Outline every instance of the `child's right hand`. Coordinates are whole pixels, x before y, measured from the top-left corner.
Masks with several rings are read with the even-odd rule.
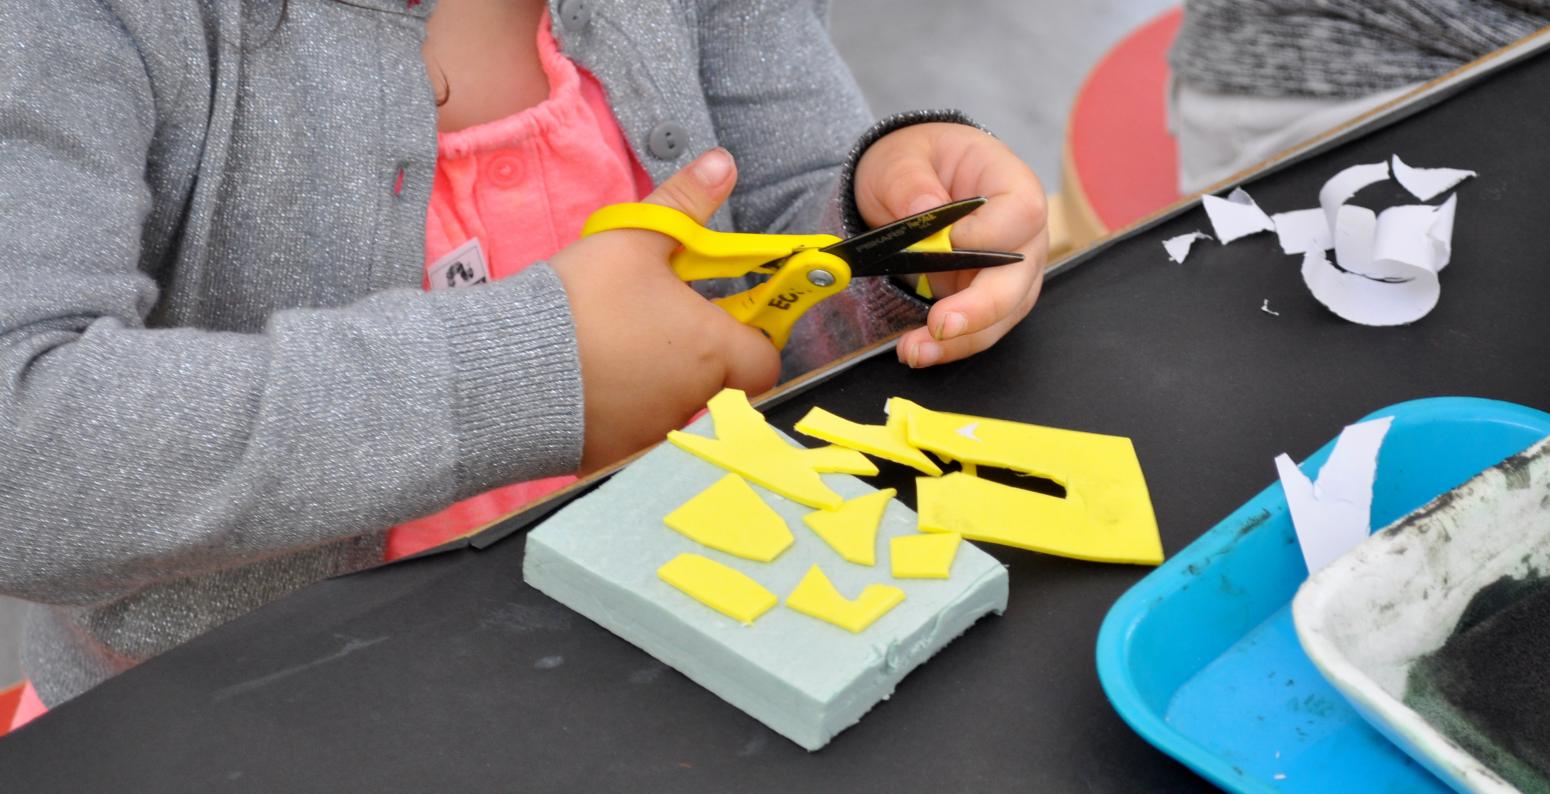
[[[575,324],[584,393],[585,435],[581,471],[595,470],[662,439],[668,430],[681,427],[720,389],[731,386],[755,395],[772,388],[779,376],[780,354],[759,331],[741,324],[676,277],[667,262],[678,243],[664,235],[644,230],[613,230],[587,237],[561,250],[548,261],[565,286]],[[703,224],[731,193],[737,177],[731,155],[720,148],[708,151],[657,188],[645,201],[677,208]]]

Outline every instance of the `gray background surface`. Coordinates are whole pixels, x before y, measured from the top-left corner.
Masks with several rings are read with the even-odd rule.
[[[959,107],[992,130],[1035,169],[1050,190],[1058,189],[1059,154],[1066,114],[1087,70],[1111,44],[1173,3],[1166,0],[1086,0],[1079,2],[988,0],[931,3],[924,0],[836,0],[831,13],[833,39],[855,73],[876,114],[916,108]],[[16,658],[23,604],[0,596],[0,687],[21,677]]]

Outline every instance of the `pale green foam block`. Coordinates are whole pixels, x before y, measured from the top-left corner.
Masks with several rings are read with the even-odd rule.
[[[1004,567],[972,544],[964,543],[946,580],[892,579],[889,538],[917,532],[915,514],[896,500],[890,501],[878,533],[876,566],[847,563],[800,520],[810,509],[754,485],[756,491],[788,522],[796,543],[772,563],[757,563],[707,548],[665,526],[663,517],[727,473],[669,444],[661,444],[592,492],[564,508],[528,535],[523,575],[529,584],[627,640],[808,750],[817,750],[893,692],[899,681],[985,614],[1005,611],[1009,581]],[[783,601],[748,627],[693,600],[657,577],[656,569],[684,551],[700,554],[748,574]],[[784,600],[813,563],[818,563],[843,595],[854,599],[868,583],[888,584],[905,590],[906,600],[858,635],[787,608]],[[847,500],[876,490],[850,475],[824,475],[825,482]],[[690,432],[713,435],[708,416],[691,426]]]

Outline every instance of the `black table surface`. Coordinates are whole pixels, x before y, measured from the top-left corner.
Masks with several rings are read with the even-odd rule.
[[[637,649],[524,585],[520,573],[524,536],[519,532],[481,551],[468,548],[317,584],[121,675],[0,742],[0,791],[220,788],[248,790],[673,790],[690,791],[918,790],[1165,791],[1209,789],[1206,783],[1135,735],[1108,705],[1095,673],[1094,640],[1107,608],[1148,569],[1087,563],[989,546],[1010,569],[1010,605],[1004,617],[985,619],[906,679],[893,696],[818,753],[809,754]],[[1160,240],[1210,225],[1199,207],[1121,239],[1049,285],[1034,314],[992,351],[955,365],[914,373],[885,357],[862,363],[769,412],[772,421],[787,428],[813,404],[862,421],[880,421],[883,399],[898,394],[934,408],[1132,437],[1146,473],[1167,553],[1174,554],[1273,480],[1276,453],[1306,456],[1355,419],[1388,404],[1426,396],[1471,394],[1550,409],[1550,339],[1543,313],[1550,294],[1550,105],[1550,58],[1536,56],[1477,80],[1440,104],[1247,183],[1257,202],[1271,212],[1315,206],[1319,185],[1344,166],[1400,155],[1412,164],[1472,168],[1482,176],[1460,186],[1454,252],[1436,311],[1412,326],[1377,330],[1340,321],[1315,302],[1270,233],[1223,245],[1201,243],[1184,266],[1167,261]],[[1357,196],[1371,207],[1409,201],[1380,185]]]

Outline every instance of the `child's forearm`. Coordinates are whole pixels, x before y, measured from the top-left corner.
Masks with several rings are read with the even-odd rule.
[[[536,265],[531,272],[485,288],[428,295],[408,290],[387,292],[346,308],[279,312],[261,334],[146,329],[113,311],[88,316],[89,307],[114,301],[79,275],[82,288],[45,297],[29,289],[0,295],[0,317],[19,317],[23,306],[50,305],[70,320],[7,324],[0,399],[0,592],[50,603],[91,603],[159,581],[208,572],[386,528],[497,484],[575,470],[582,441],[580,386],[565,294],[548,268]]]

